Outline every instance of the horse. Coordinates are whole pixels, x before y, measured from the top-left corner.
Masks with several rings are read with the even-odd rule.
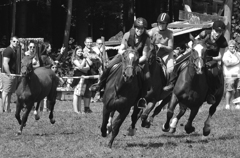
[[[140,97],[141,83],[141,79],[138,77],[141,72],[138,63],[139,55],[135,49],[127,49],[122,56],[122,62],[117,65],[113,66],[107,79],[107,80],[103,96],[103,104],[104,104],[102,112],[103,116],[102,120],[101,131],[102,136],[105,137],[108,135],[108,129],[107,125],[110,114],[112,115],[116,111],[120,114],[115,118],[111,127],[112,136],[108,144],[108,147],[111,148],[114,140],[117,135],[118,135],[120,127],[129,113],[133,105],[135,110],[140,110],[136,106],[138,101]]]
[[[133,112],[132,123],[129,128],[129,134],[127,135],[133,136],[135,132],[135,125],[140,117],[142,121],[141,126],[146,128],[150,128],[151,123],[148,119],[149,114],[153,109],[158,101],[163,100],[165,100],[162,102],[167,102],[170,100],[168,96],[171,94],[171,91],[164,91],[163,88],[166,84],[167,82],[167,78],[166,67],[164,62],[162,58],[158,57],[157,58],[157,54],[158,48],[152,44],[151,45],[150,50],[149,54],[150,54],[148,62],[150,74],[150,80],[151,84],[149,88],[145,97],[147,103],[146,107],[142,107],[142,111],[140,111],[140,113],[136,110]],[[157,107],[159,108],[161,112],[160,106],[162,109],[165,104],[159,104],[161,105]]]
[[[38,108],[40,103],[46,96],[47,98],[50,112],[49,115],[50,122],[53,124],[55,123],[55,119],[53,117],[54,106],[56,102],[57,92],[57,88],[59,81],[58,77],[55,74],[52,70],[44,67],[40,67],[35,69],[33,69],[32,62],[32,57],[27,56],[22,59],[22,63],[21,72],[22,76],[19,80],[19,82],[16,91],[17,100],[16,103],[16,108],[15,117],[20,125],[20,128],[16,135],[21,135],[22,133],[23,127],[26,126],[26,121],[27,123],[28,116],[33,107],[35,102],[37,102],[37,106]],[[24,107],[25,108],[24,113],[21,120],[20,115],[21,111]]]
[[[188,65],[180,73],[172,93],[171,99],[168,105],[167,110],[167,118],[165,123],[163,124],[162,129],[165,132],[169,132],[173,133],[176,131],[176,127],[179,120],[184,114],[188,108],[190,111],[190,115],[187,122],[185,126],[185,130],[187,134],[189,134],[195,131],[195,127],[193,127],[192,123],[199,110],[202,105],[206,100],[207,93],[209,89],[208,82],[209,77],[212,73],[212,69],[207,68],[206,64],[207,60],[206,50],[206,46],[205,42],[207,38],[203,39],[195,39],[190,34],[190,38],[193,42],[190,56],[188,60]],[[203,135],[208,136],[211,130],[210,123],[211,119],[215,112],[217,107],[219,104],[223,95],[224,89],[224,83],[223,85],[224,80],[222,71],[219,67],[215,67],[218,71],[218,76],[220,83],[221,81],[221,86],[217,90],[215,94],[216,102],[210,106],[209,111],[208,117],[205,121],[203,129]],[[170,121],[172,118],[174,113],[174,109],[178,103],[181,107],[180,112],[177,117],[174,118],[170,125]]]
[[[161,57],[157,57],[156,59],[156,53],[158,52],[158,48],[155,47],[157,46],[152,45],[154,48],[151,52],[149,66],[150,72],[152,79],[151,84],[152,82],[152,86],[148,92],[147,98],[146,99],[148,103],[146,107],[143,109],[142,118],[141,116],[142,122],[141,126],[149,129],[153,121],[154,117],[160,113],[163,107],[165,107],[170,100],[172,91],[171,90],[167,91],[163,91],[163,86],[165,86],[167,81],[170,76],[171,75],[167,73],[167,69],[165,64]],[[184,40],[178,43],[179,47],[178,47],[174,50],[178,52],[178,54],[183,54],[177,57],[176,58],[175,71],[179,72],[185,68],[187,64],[186,64],[190,53],[182,53],[184,52],[186,45],[186,43],[185,45],[186,40]],[[155,108],[157,101],[161,101],[159,105]],[[152,114],[148,119],[148,116],[153,109],[155,109],[154,110]],[[180,111],[179,115],[181,115],[182,110],[182,107],[180,107]],[[151,96],[153,97],[148,97]]]

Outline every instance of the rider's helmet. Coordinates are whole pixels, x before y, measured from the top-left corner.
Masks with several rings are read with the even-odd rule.
[[[224,31],[226,27],[223,21],[219,20],[218,20],[214,22],[212,28],[213,29],[217,31]]]
[[[163,23],[167,24],[170,23],[170,16],[166,13],[162,13],[158,16],[157,21],[159,23]]]
[[[134,22],[134,27],[145,28],[146,29],[148,25],[147,22],[147,20],[141,17],[137,18]]]

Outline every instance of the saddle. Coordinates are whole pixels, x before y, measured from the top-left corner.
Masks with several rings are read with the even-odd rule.
[[[186,52],[184,53],[177,56],[179,57],[176,57],[176,63],[174,67],[174,71],[175,71],[179,74],[182,70],[188,66],[189,62],[189,59],[188,61],[190,54],[190,52]],[[161,66],[164,73],[165,79],[168,80],[170,79],[170,75],[172,75],[167,72],[167,68],[166,64],[161,57],[157,57],[156,59],[157,63],[159,63]]]

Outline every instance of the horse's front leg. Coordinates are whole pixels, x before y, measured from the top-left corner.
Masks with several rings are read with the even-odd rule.
[[[54,107],[56,102],[56,100],[51,100],[53,101],[47,100],[49,106],[50,114],[49,112],[49,117],[51,124],[54,124],[56,122],[53,116]]]
[[[172,120],[171,125],[170,123],[170,128],[169,132],[171,133],[175,133],[177,125],[182,116],[185,114],[187,107],[184,105],[180,103],[179,104],[179,112],[177,116],[173,119]]]
[[[27,126],[26,125],[27,120],[30,112],[31,111],[33,106],[34,106],[34,103],[29,103],[25,105],[27,106],[25,112],[22,117],[22,121],[20,127],[20,129],[17,134],[20,135],[22,134],[23,127]]]
[[[126,109],[123,110],[125,111],[120,111],[118,116],[117,117],[114,121],[112,131],[112,136],[108,144],[108,147],[111,148],[114,140],[117,135],[118,135],[120,127],[124,121],[127,116],[129,112],[131,107],[130,107]]]
[[[208,136],[209,135],[211,130],[210,123],[212,117],[216,111],[216,109],[220,102],[219,100],[222,100],[220,99],[218,100],[217,101],[217,102],[210,107],[209,109],[209,113],[207,118],[204,124],[203,133],[204,136]]]
[[[146,128],[150,128],[150,122],[148,121],[147,120],[149,114],[153,109],[155,106],[156,102],[157,101],[153,100],[152,101],[148,103],[147,107],[143,110],[143,112],[141,116],[142,123],[141,126]]]
[[[19,100],[21,99],[17,98],[16,105],[15,117],[17,120],[20,126],[22,122],[20,117],[20,113],[23,107],[23,102]]]
[[[110,114],[108,121],[107,128],[107,135],[111,133],[112,131],[112,123],[115,112],[116,111],[112,111]]]
[[[195,106],[198,108],[192,109],[191,110],[190,114],[187,124],[185,126],[185,130],[187,134],[189,134],[195,131],[195,127],[192,126],[192,123],[197,114],[199,110],[199,107],[201,106]]]
[[[103,115],[101,129],[101,131],[102,137],[106,137],[107,135],[107,128],[108,120],[110,115],[110,111],[107,109],[106,108],[106,104],[105,106],[104,104],[102,113]]]
[[[170,128],[170,122],[173,116],[174,112],[174,110],[177,104],[178,104],[178,100],[175,94],[173,93],[169,104],[167,110],[167,119],[165,123],[164,125],[163,123],[162,131],[167,132],[169,132]]]
[[[159,114],[164,106],[170,101],[171,97],[171,95],[167,96],[169,97],[164,98],[158,106],[154,109],[153,113],[149,118],[149,123],[152,124],[154,117]]]
[[[134,136],[136,132],[135,126],[142,113],[142,110],[139,108],[138,108],[136,104],[133,106],[133,112],[131,116],[131,120],[132,122],[129,128],[128,129],[128,134],[126,135],[133,136]]]
[[[35,120],[39,120],[40,118],[38,111],[40,104],[41,103],[43,102],[41,101],[37,102],[37,104],[35,110],[34,109]]]

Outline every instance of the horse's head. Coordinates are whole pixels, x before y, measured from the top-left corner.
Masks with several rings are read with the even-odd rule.
[[[137,67],[138,63],[139,56],[137,51],[133,49],[127,49],[122,56],[123,60],[122,59],[123,67],[123,73],[122,71],[125,82],[126,81],[130,79],[135,75],[135,70],[134,72],[136,65]]]
[[[206,52],[206,46],[205,42],[207,38],[203,39],[194,39],[194,38],[190,33],[190,38],[193,43],[192,42],[192,46],[190,60],[192,63],[195,69],[197,74],[201,74],[203,73],[203,69],[205,65],[205,64],[204,60],[205,62]]]
[[[26,76],[33,71],[33,67],[32,62],[33,57],[31,56],[25,56],[21,61],[21,74],[24,76]]]

